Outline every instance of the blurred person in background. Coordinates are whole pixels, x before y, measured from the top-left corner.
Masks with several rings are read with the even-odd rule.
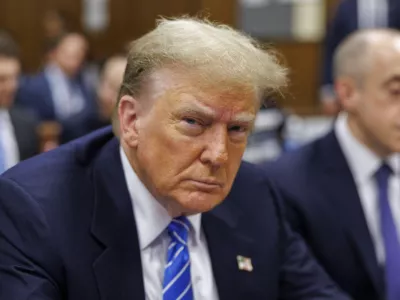
[[[75,138],[82,136],[90,131],[90,123],[96,111],[95,107],[94,92],[91,84],[88,83],[83,75],[82,70],[88,48],[88,44],[84,36],[77,33],[68,33],[59,37],[52,50],[48,63],[40,74],[31,77],[27,77],[22,80],[20,88],[17,95],[16,103],[29,108],[35,111],[42,121],[57,121],[61,124],[62,130],[61,142],[66,142]]]
[[[102,69],[100,77],[100,81],[97,90],[97,99],[98,113],[93,125],[93,129],[97,129],[111,124],[111,119],[114,111],[115,105],[118,99],[118,95],[120,90],[123,77],[127,62],[126,56],[120,55],[115,55],[106,60]]]
[[[54,39],[55,39],[70,31],[69,21],[66,14],[63,11],[54,9],[55,10],[52,10],[46,11],[43,20],[43,25],[42,23],[44,35],[47,40]]]
[[[110,126],[22,164],[0,176],[0,289],[3,299],[95,299],[231,300],[240,299],[325,300],[344,300],[348,298],[339,291],[313,259],[302,240],[289,229],[283,215],[278,197],[259,168],[240,162],[264,94],[276,92],[286,83],[286,69],[279,65],[277,58],[253,40],[228,27],[192,19],[159,20],[155,29],[132,43],[118,101],[118,113],[113,121],[115,136]]]
[[[320,99],[323,112],[329,115],[336,115],[340,109],[340,104],[336,97],[333,85],[333,56],[336,48],[348,35],[355,31],[360,29],[377,28],[383,28],[387,27],[391,28],[400,29],[400,0],[339,0],[338,6],[332,20],[329,25],[324,45],[324,54],[322,76],[322,86],[320,90]]]
[[[36,132],[37,120],[32,112],[22,108],[14,106],[14,99],[18,84],[18,78],[20,71],[19,51],[15,42],[8,33],[0,30],[0,174],[20,161],[35,155],[39,152],[39,144]]]
[[[287,206],[289,219],[294,228],[306,239],[312,251],[330,276],[347,292],[356,300],[400,300],[400,117],[400,32],[382,28],[357,32],[346,39],[338,48],[334,57],[335,90],[343,110],[337,118],[333,131],[312,143],[265,166],[268,173],[275,182]]]

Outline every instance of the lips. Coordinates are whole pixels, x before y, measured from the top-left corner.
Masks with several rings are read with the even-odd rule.
[[[220,189],[223,187],[223,183],[219,182],[220,181],[206,179],[204,180],[193,180],[189,180],[191,184],[192,184],[197,188],[200,190],[210,191],[218,189]]]

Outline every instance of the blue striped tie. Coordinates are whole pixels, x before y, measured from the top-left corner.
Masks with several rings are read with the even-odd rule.
[[[190,267],[190,257],[187,243],[190,226],[189,220],[185,217],[179,217],[172,220],[168,227],[168,232],[171,238],[171,242],[168,248],[166,264],[164,273],[163,292],[163,300],[194,300],[191,282]]]

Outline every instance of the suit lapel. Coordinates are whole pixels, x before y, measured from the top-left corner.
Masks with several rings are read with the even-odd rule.
[[[319,180],[322,184],[321,187],[330,202],[332,206],[333,210],[337,212],[337,220],[341,221],[350,241],[356,252],[357,256],[361,259],[366,271],[370,278],[376,290],[381,293],[383,283],[380,269],[377,262],[375,250],[358,193],[357,188],[350,170],[336,137],[332,131],[321,144],[321,149],[317,152],[322,154],[321,160],[316,161],[315,165],[324,168],[317,174],[323,174]]]
[[[114,138],[105,146],[96,161],[93,171],[93,180],[95,192],[95,204],[92,222],[92,233],[94,237],[104,250],[98,257],[93,264],[93,269],[97,283],[101,299],[118,299],[120,300],[145,299],[144,286],[143,282],[140,251],[137,232],[131,202],[122,168],[119,152],[119,142]]]
[[[256,276],[253,272],[249,272],[244,270],[239,270],[238,261],[238,256],[242,256],[246,258],[253,258],[254,250],[256,246],[251,238],[240,232],[241,226],[238,226],[240,219],[240,213],[231,206],[233,200],[230,195],[222,204],[211,211],[203,214],[202,219],[202,226],[206,236],[210,256],[212,261],[213,273],[216,283],[220,300],[245,299],[242,297],[255,298],[252,293],[259,296],[260,285],[254,276]],[[227,202],[231,202],[229,206]]]

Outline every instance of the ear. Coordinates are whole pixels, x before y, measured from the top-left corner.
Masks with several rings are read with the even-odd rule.
[[[140,114],[140,104],[137,99],[131,96],[125,95],[120,98],[118,108],[118,112],[120,131],[120,136],[123,141],[129,146],[133,148],[136,148],[138,144],[139,129],[138,122],[138,117]]]
[[[338,78],[335,82],[335,91],[338,99],[340,103],[344,110],[350,112],[354,110],[358,105],[360,97],[360,91],[358,86],[354,79],[346,77]]]

